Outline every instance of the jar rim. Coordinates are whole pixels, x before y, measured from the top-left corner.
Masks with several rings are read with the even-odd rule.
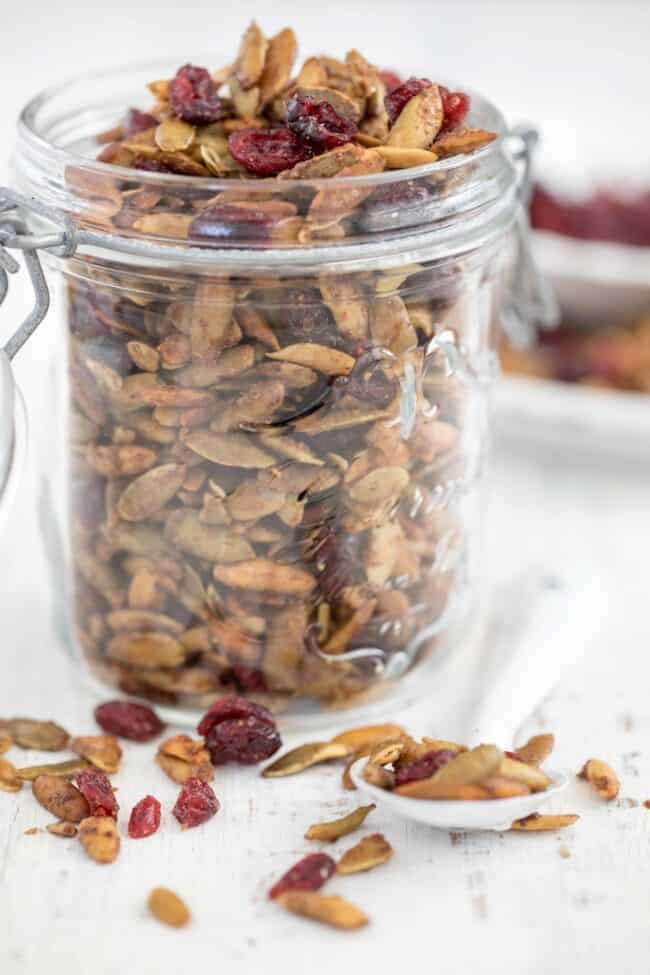
[[[72,76],[35,94],[23,107],[19,113],[17,122],[19,133],[67,164],[91,165],[99,173],[126,178],[133,175],[133,169],[99,161],[88,156],[73,154],[63,147],[57,146],[39,131],[36,116],[39,109],[49,100],[67,90],[76,90],[82,82],[92,79],[112,78],[127,71],[152,69],[177,62],[167,59],[124,65],[103,70],[87,72]],[[408,169],[386,170],[377,174],[357,176],[317,178],[291,180],[291,186],[300,187],[321,185],[336,188],[343,186],[383,185],[425,174],[431,174],[460,167],[467,162],[468,156],[460,154]],[[473,152],[471,158],[475,161],[499,149],[508,131],[504,117],[494,104],[473,89],[463,86],[472,104],[479,102],[493,114],[497,138],[483,147]],[[190,182],[193,186],[199,181],[204,188],[217,190],[232,189],[234,180],[214,177],[185,176],[181,174],[152,172],[146,174],[153,184],[169,185],[170,181]],[[259,187],[263,193],[278,182],[277,176],[263,179],[246,178],[237,181],[237,185],[245,184],[247,190]],[[454,90],[458,85],[449,80],[447,87]]]
[[[71,215],[79,226],[92,229],[85,242],[91,246],[106,246],[123,253],[137,253],[142,243],[148,257],[173,257],[172,247],[192,252],[192,263],[204,249],[212,262],[237,255],[237,263],[262,262],[298,261],[301,266],[310,262],[355,260],[357,248],[397,255],[407,250],[412,261],[411,246],[438,242],[448,249],[452,238],[470,231],[480,211],[480,225],[495,223],[495,231],[502,227],[505,207],[511,222],[514,211],[513,189],[517,179],[506,146],[507,128],[503,116],[493,104],[468,88],[473,115],[498,136],[491,143],[471,153],[448,157],[422,166],[361,176],[290,180],[244,178],[239,180],[142,171],[102,162],[79,150],[80,132],[88,139],[119,119],[128,104],[137,104],[137,97],[116,96],[114,92],[135,87],[136,79],[168,76],[176,62],[166,60],[89,72],[61,82],[39,92],[22,108],[18,120],[13,172],[19,190]],[[144,189],[169,191],[173,187],[177,194],[205,193],[215,194],[234,189],[248,193],[252,203],[258,194],[281,193],[299,198],[301,193],[350,189],[372,192],[444,178],[452,188],[441,205],[413,208],[406,225],[386,218],[384,224],[347,235],[345,239],[319,239],[297,245],[256,244],[249,240],[217,246],[173,236],[161,241],[150,234],[93,226],[91,208],[70,186],[65,174],[72,168],[92,178],[135,181]],[[488,178],[476,178],[481,169]],[[80,104],[79,91],[87,101]],[[104,90],[108,82],[110,98]]]

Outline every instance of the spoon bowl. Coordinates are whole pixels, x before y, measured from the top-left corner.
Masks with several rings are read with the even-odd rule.
[[[443,830],[491,830],[500,831],[507,830],[513,822],[540,810],[553,797],[565,789],[569,781],[566,773],[555,770],[545,770],[553,782],[546,790],[521,797],[489,800],[445,800],[417,799],[401,796],[367,783],[363,778],[362,772],[367,759],[363,757],[353,764],[350,771],[352,780],[359,791],[371,798],[373,802],[398,816]]]

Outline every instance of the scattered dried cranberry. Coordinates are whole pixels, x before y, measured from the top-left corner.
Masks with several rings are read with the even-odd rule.
[[[206,783],[197,778],[190,778],[185,782],[172,811],[174,816],[183,828],[191,828],[202,824],[211,818],[219,811],[220,803],[211,787]]]
[[[229,104],[218,95],[217,88],[206,69],[188,64],[180,68],[174,78],[170,81],[168,95],[170,104],[175,114],[191,124],[203,125],[219,121],[229,114]]]
[[[123,138],[130,138],[137,134],[158,125],[157,120],[151,115],[134,108],[128,110],[122,125]]]
[[[310,147],[316,153],[325,152],[351,141],[357,133],[357,127],[354,122],[341,116],[327,100],[318,100],[303,93],[298,93],[289,99],[286,112],[287,124],[291,131]]]
[[[278,128],[268,131],[245,129],[231,133],[228,140],[229,151],[234,159],[248,171],[261,176],[273,176],[282,171],[290,168],[311,156],[311,152],[289,128]]]
[[[269,892],[269,898],[275,898],[289,890],[302,890],[315,891],[321,888],[324,884],[335,871],[336,867],[335,861],[325,853],[313,853],[300,860],[276,882]]]
[[[266,721],[254,716],[242,717],[242,718],[223,720],[213,726],[207,735],[205,743],[214,766],[231,762],[247,765],[257,763],[272,756],[281,746],[282,742],[277,728]]]
[[[158,830],[161,820],[161,804],[156,798],[150,795],[146,795],[143,799],[138,802],[133,808],[129,820],[128,829],[128,833],[131,838],[144,838],[152,835]]]
[[[391,70],[380,70],[378,73],[388,93],[389,93],[402,84],[402,79],[398,74]]]
[[[194,218],[189,228],[189,238],[194,239],[206,239],[220,241],[235,240],[239,241],[252,240],[265,240],[270,237],[273,221],[268,213],[251,206],[241,207],[230,204],[215,204],[204,209]]]
[[[231,695],[217,700],[208,710],[201,720],[198,726],[198,733],[205,737],[213,727],[223,721],[250,717],[254,717],[263,722],[275,727],[275,719],[271,711],[263,705],[254,702],[242,697]]]
[[[134,702],[115,700],[99,705],[95,710],[95,718],[100,727],[108,733],[137,742],[147,742],[161,733],[165,726],[149,706]]]
[[[432,86],[432,82],[428,79],[411,77],[386,95],[384,101],[389,120],[391,125],[395,122],[399,115],[411,98],[415,96],[425,89]]]
[[[81,771],[76,777],[76,783],[77,787],[87,801],[90,808],[90,816],[107,816],[117,820],[119,806],[109,779],[103,771],[95,768],[88,768]]]
[[[456,757],[456,753],[452,750],[448,749],[442,749],[426,753],[420,758],[396,771],[396,785],[401,785],[410,782],[428,778],[430,777],[443,766]]]
[[[466,118],[469,108],[469,96],[462,92],[452,92],[444,86],[440,85],[439,90],[442,102],[444,114],[441,130],[443,132],[448,130],[462,123]]]

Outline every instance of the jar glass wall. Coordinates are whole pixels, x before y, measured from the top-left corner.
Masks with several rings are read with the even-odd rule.
[[[501,138],[477,154],[412,170],[330,180],[268,180],[228,182],[121,170],[84,158],[90,132],[111,121],[115,101],[103,101],[101,77],[90,85],[95,102],[72,114],[73,88],[38,98],[23,115],[15,168],[16,185],[74,218],[80,242],[74,257],[51,261],[48,273],[59,292],[53,368],[62,394],[53,406],[46,483],[63,544],[51,567],[60,584],[71,643],[101,683],[183,709],[203,708],[225,692],[251,695],[298,722],[320,721],[333,710],[368,708],[387,699],[428,697],[438,660],[460,641],[470,621],[479,584],[483,470],[487,443],[488,395],[494,360],[493,325],[511,257],[517,180]],[[475,97],[477,121],[503,134],[503,123],[493,107]],[[218,215],[201,228],[201,211],[216,200]],[[138,85],[137,73],[119,77],[120,86]],[[253,209],[264,217],[252,223],[244,217]]]

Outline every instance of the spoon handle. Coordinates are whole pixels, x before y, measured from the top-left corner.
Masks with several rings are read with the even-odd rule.
[[[496,600],[496,618],[488,629],[482,650],[484,679],[481,683],[480,696],[471,706],[464,740],[471,744],[494,742],[505,748],[512,747],[517,730],[553,688],[586,641],[585,616],[580,611],[578,593],[547,573],[536,569],[530,571],[516,587]]]

